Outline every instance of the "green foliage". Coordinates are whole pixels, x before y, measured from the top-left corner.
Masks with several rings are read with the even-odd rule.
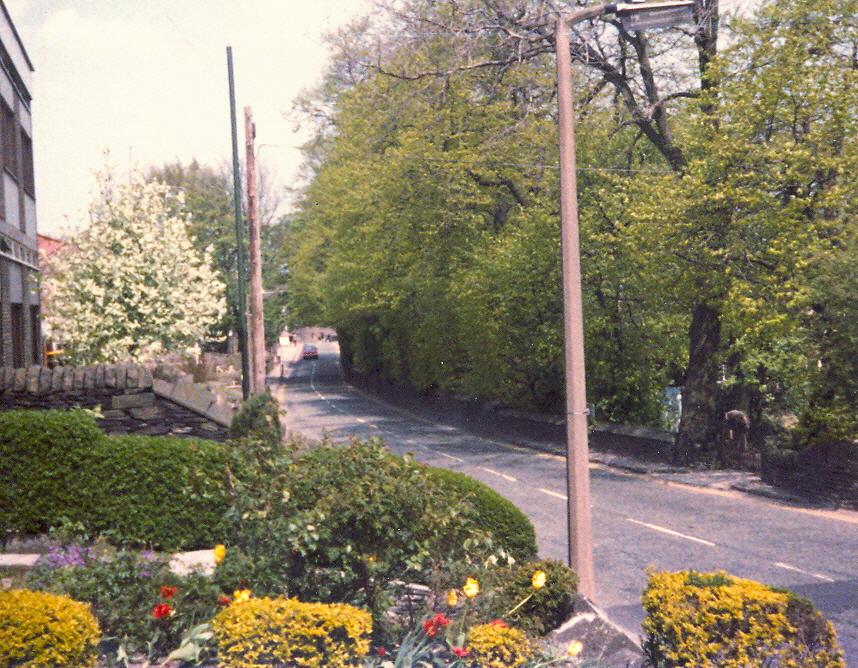
[[[248,438],[258,442],[265,442],[271,447],[279,446],[282,441],[282,432],[280,422],[280,410],[278,402],[272,397],[270,391],[266,391],[252,396],[242,403],[238,411],[233,417],[230,427],[229,434],[232,439]]]
[[[782,590],[777,590],[753,581],[735,578],[724,573],[653,572],[642,598],[646,616],[643,625],[645,635],[644,650],[652,666],[662,668],[680,665],[713,666],[728,668],[750,668],[776,665],[824,668],[843,668],[845,664],[832,626],[805,600]]]
[[[0,454],[6,463],[0,476],[0,516],[7,531],[29,534],[43,533],[53,525],[73,526],[78,533],[103,533],[118,543],[159,546],[165,549],[190,549],[220,543],[226,530],[228,452],[224,445],[209,441],[171,437],[125,436],[105,437],[92,416],[84,411],[27,411],[0,412]]]
[[[549,560],[540,560],[516,565],[509,569],[503,569],[493,578],[495,591],[493,596],[489,596],[489,618],[503,618],[511,624],[533,635],[542,635],[558,627],[568,618],[577,589],[577,576],[573,570],[557,561]],[[545,585],[539,589],[534,589],[532,581],[533,574],[539,570],[546,574]],[[527,598],[523,605],[517,605]],[[515,612],[508,614],[514,608]]]
[[[43,533],[61,518],[71,521],[87,522],[97,507],[99,482],[91,468],[93,451],[104,437],[91,414],[82,410],[60,411],[15,410],[0,413],[0,461],[4,462],[0,470],[0,526],[6,532],[29,534]]]
[[[79,668],[94,667],[96,662],[96,650],[100,635],[98,624],[87,605],[68,598],[47,593],[22,590],[0,591],[0,665],[25,668],[58,667]]]
[[[535,531],[531,522],[514,504],[483,483],[460,472],[434,467],[425,467],[430,479],[450,498],[464,500],[473,506],[475,513],[475,521],[478,526],[491,534],[496,544],[507,552],[517,561],[527,561],[534,558],[537,553]]]
[[[111,436],[101,440],[92,453],[90,463],[98,483],[98,503],[89,522],[94,530],[110,536],[113,541],[135,545],[152,545],[167,549],[186,549],[205,548],[222,541],[227,529],[225,515],[229,507],[227,492],[227,447],[212,441],[173,437]]]
[[[218,609],[221,590],[212,578],[199,574],[178,576],[170,572],[168,559],[153,554],[128,551],[115,552],[108,548],[78,549],[73,560],[60,555],[41,559],[27,576],[30,587],[62,594],[90,604],[105,635],[102,652],[110,656],[123,652],[132,655],[142,653],[153,661],[179,646],[183,632],[211,619]],[[156,618],[154,608],[159,605],[170,606],[162,618]],[[162,591],[162,587],[175,587],[175,593]]]
[[[234,603],[219,613],[214,619],[213,626],[218,642],[218,661],[225,668],[260,668],[273,665],[300,666],[307,668],[345,668],[359,665],[360,661],[369,651],[372,620],[368,613],[348,605],[338,604],[304,603],[298,600],[285,598],[252,598],[247,601]]]

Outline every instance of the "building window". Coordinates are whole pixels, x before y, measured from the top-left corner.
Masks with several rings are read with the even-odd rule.
[[[25,367],[24,345],[24,329],[23,308],[21,304],[11,304],[12,354],[12,366],[16,368],[21,368]]]
[[[14,113],[10,107],[4,102],[0,102],[0,122],[2,122],[2,143],[3,165],[8,171],[17,177],[18,173],[17,160],[17,125],[15,121]]]
[[[26,193],[35,199],[34,190],[34,170],[32,141],[25,131],[21,128],[20,137],[21,141],[23,162],[22,168],[22,184]]]
[[[39,310],[39,306],[35,305],[30,305],[31,342],[32,358],[32,364],[38,365],[42,362],[41,357],[42,349],[40,335]]]

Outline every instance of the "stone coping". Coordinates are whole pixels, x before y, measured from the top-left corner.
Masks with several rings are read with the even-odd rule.
[[[207,574],[213,573],[215,564],[213,552],[211,549],[193,551],[173,553],[170,558],[170,570],[177,575],[186,575],[195,570]],[[27,569],[32,568],[43,554],[38,553],[5,553],[0,555],[0,567]]]

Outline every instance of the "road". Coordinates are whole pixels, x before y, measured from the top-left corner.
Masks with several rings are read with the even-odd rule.
[[[613,621],[637,637],[643,616],[640,600],[648,568],[676,570],[691,568],[703,571],[722,569],[735,575],[789,588],[809,598],[834,622],[851,665],[858,667],[858,514],[797,508],[733,492],[679,485],[591,464],[594,557],[597,586],[596,602]],[[320,439],[325,431],[334,438],[380,436],[396,454],[412,453],[418,461],[462,471],[484,482],[515,503],[529,516],[535,526],[540,556],[566,561],[565,492],[565,463],[560,457],[472,435],[450,426],[432,422],[369,397],[343,382],[339,372],[337,343],[319,342],[320,359],[294,363],[288,378],[272,387],[285,409],[288,430]]]

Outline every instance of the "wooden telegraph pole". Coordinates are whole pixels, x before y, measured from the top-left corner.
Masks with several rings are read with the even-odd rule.
[[[258,217],[257,180],[254,145],[255,131],[251,107],[245,107],[246,174],[247,182],[247,211],[249,246],[250,302],[249,312],[251,393],[258,394],[265,391],[266,359],[264,332],[262,284],[260,228]]]

